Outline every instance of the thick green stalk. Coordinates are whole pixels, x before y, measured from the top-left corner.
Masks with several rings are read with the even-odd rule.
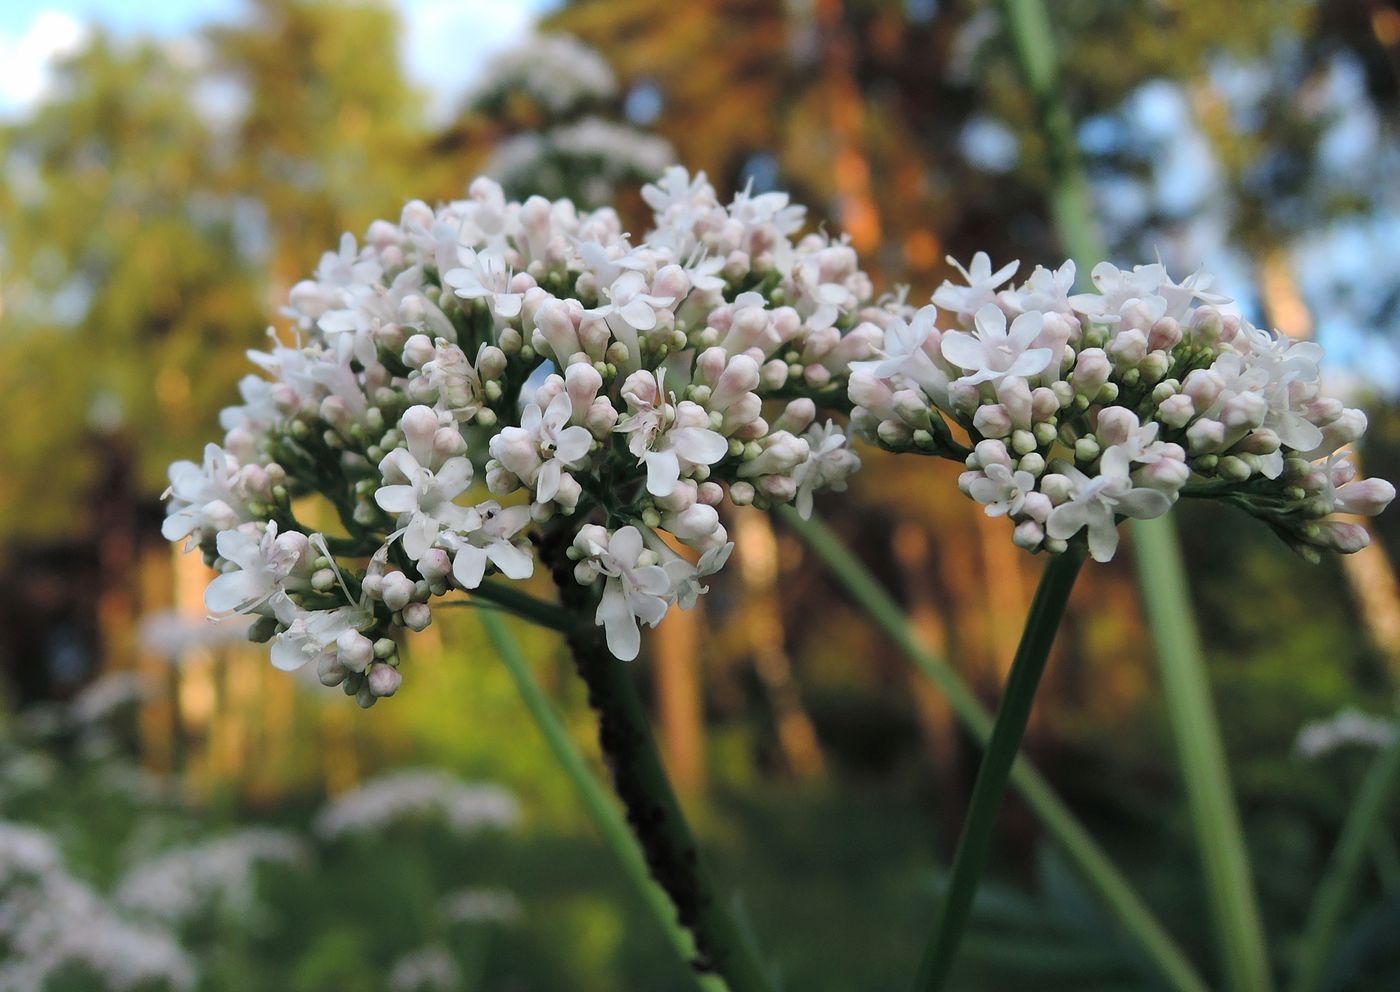
[[[995,822],[1024,733],[1035,696],[1056,634],[1084,556],[1082,550],[1074,548],[1049,558],[1037,587],[992,728],[953,861],[948,887],[913,987],[920,992],[937,992],[945,987],[972,909],[975,893],[989,856]]]
[[[1167,709],[1181,763],[1227,985],[1236,992],[1268,992],[1273,986],[1262,925],[1218,724],[1210,699],[1209,682],[1186,589],[1187,585],[1174,527],[1168,518],[1133,522],[1134,557],[1155,651],[1162,670]],[[1043,0],[1000,0],[1006,24],[1025,82],[1046,136],[1051,183],[1049,199],[1056,226],[1083,279],[1091,266],[1104,257],[1080,161],[1072,118],[1060,92],[1058,64],[1049,15]]]
[[[1367,853],[1384,822],[1384,816],[1400,783],[1400,734],[1372,763],[1348,815],[1325,877],[1316,893],[1305,928],[1291,992],[1316,992],[1321,986],[1326,966],[1335,948],[1336,934],[1343,915],[1351,902]]]
[[[670,897],[680,921],[694,935],[697,953],[693,965],[697,971],[718,973],[734,992],[772,992],[771,982],[755,950],[731,914],[708,871],[668,777],[629,666],[609,653],[601,628],[594,625],[590,617],[583,617],[567,637],[577,670],[587,687],[589,702],[598,717],[600,746],[612,773],[614,790],[626,808],[627,820],[642,849],[652,875]]]
[[[1183,992],[1206,992],[1206,986],[1190,962],[1113,863],[1039,772],[1023,757],[1016,758],[1009,779],[1106,909],[1173,989]],[[953,668],[919,642],[900,606],[829,528],[816,518],[805,521],[787,506],[781,511],[784,520],[822,560],[835,578],[895,644],[945,696],[958,719],[983,746],[991,736],[992,718]]]
[[[683,962],[692,963],[696,953],[694,941],[689,931],[680,925],[668,897],[650,877],[646,862],[619,809],[573,742],[545,693],[533,677],[515,640],[501,617],[490,611],[481,611],[480,618],[483,628],[510,675],[521,698],[556,761],[574,788],[586,811],[605,843],[621,863],[626,875],[644,900]],[[715,974],[695,973],[698,985],[705,992],[727,992],[728,986]]]

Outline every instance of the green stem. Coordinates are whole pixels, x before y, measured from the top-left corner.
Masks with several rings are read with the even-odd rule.
[[[1013,764],[1009,780],[1117,922],[1173,989],[1183,992],[1206,992],[1206,985],[1183,952],[1092,837],[1040,773],[1022,756]],[[902,609],[866,568],[819,519],[804,520],[788,506],[780,511],[784,520],[818,556],[857,603],[948,700],[956,716],[981,745],[985,745],[991,736],[992,718],[953,668],[919,642]]]
[[[1180,758],[1228,987],[1239,992],[1268,992],[1272,986],[1263,931],[1218,725],[1210,700],[1208,680],[1186,591],[1186,580],[1173,525],[1168,518],[1132,522],[1137,572],[1157,657],[1162,670],[1168,713]],[[1049,14],[1043,0],[1000,0],[1008,32],[1029,93],[1047,139],[1051,177],[1049,203],[1061,239],[1078,264],[1080,280],[1106,252],[1094,221],[1071,115],[1060,91],[1058,62]]]
[[[1242,992],[1263,992],[1273,987],[1263,930],[1255,897],[1248,857],[1219,726],[1210,695],[1209,678],[1202,659],[1197,629],[1191,611],[1186,577],[1174,528],[1167,518],[1134,522],[1134,561],[1161,672],[1164,698],[1185,786],[1197,845],[1202,859],[1208,897],[1227,987]]]
[[[1335,948],[1336,934],[1343,915],[1352,900],[1367,852],[1371,849],[1400,781],[1400,734],[1372,763],[1348,815],[1325,877],[1318,889],[1305,927],[1292,992],[1316,992],[1321,986],[1325,968]]]
[[[948,888],[915,982],[915,989],[936,992],[945,986],[970,915],[977,887],[989,856],[995,822],[1055,635],[1083,560],[1083,550],[1073,546],[1066,552],[1049,557],[1036,591],[997,713],[976,782],[953,862]]]
[[[701,857],[699,849],[669,781],[629,666],[611,655],[600,630],[589,617],[582,617],[567,638],[578,671],[587,686],[589,702],[598,716],[600,745],[612,772],[614,789],[627,811],[627,820],[642,849],[653,877],[669,895],[681,923],[694,935],[697,953],[692,965],[699,971],[712,971],[723,977],[733,992],[771,992],[772,986],[756,952],[728,910]]]
[[[690,933],[678,923],[669,899],[650,877],[645,860],[620,811],[575,745],[545,693],[533,677],[514,638],[501,618],[490,610],[480,613],[480,622],[513,681],[520,697],[559,766],[573,786],[587,813],[604,841],[622,865],[624,872],[663,929],[669,942],[682,960],[688,964],[695,958],[695,945]],[[704,992],[727,992],[728,987],[718,976],[696,973],[697,983]]]
[[[496,604],[519,616],[547,629],[566,634],[571,625],[571,617],[558,605],[533,596],[504,583],[484,580],[477,588],[470,590],[470,595]]]

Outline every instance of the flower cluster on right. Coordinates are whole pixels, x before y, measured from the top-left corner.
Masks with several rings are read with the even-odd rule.
[[[1256,328],[1199,272],[1177,284],[1159,263],[1125,271],[1103,262],[1091,272],[1095,292],[1075,295],[1073,261],[1052,272],[1039,266],[1021,286],[1008,285],[1019,263],[996,270],[981,252],[962,273],[967,285],[943,284],[924,309],[886,324],[879,358],[852,363],[849,388],[855,430],[887,450],[932,454],[966,461],[959,488],[992,515],[1011,518],[1015,544],[1029,550],[1063,551],[1082,531],[1093,559],[1107,562],[1117,550],[1119,519],[1160,517],[1181,496],[1213,497],[1237,505],[1264,521],[1305,557],[1316,558],[1319,548],[1354,553],[1370,541],[1365,527],[1332,514],[1376,515],[1394,498],[1395,488],[1383,479],[1360,479],[1348,448],[1366,431],[1366,416],[1320,391],[1321,347]],[[939,309],[955,320],[953,328],[936,326]],[[970,437],[970,449],[956,438],[953,423]]]

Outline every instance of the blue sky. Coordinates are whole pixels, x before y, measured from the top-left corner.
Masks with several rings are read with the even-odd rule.
[[[209,21],[236,21],[245,8],[241,0],[5,0],[0,5],[0,87],[0,116],[17,117],[43,95],[47,82],[47,66],[56,58],[80,45],[89,25],[101,24],[118,35],[152,34],[172,38],[190,33]],[[400,10],[407,26],[404,42],[415,54],[405,64],[418,82],[434,81],[436,92],[457,92],[472,81],[472,73],[483,57],[525,35],[536,16],[549,6],[549,0],[380,0]]]

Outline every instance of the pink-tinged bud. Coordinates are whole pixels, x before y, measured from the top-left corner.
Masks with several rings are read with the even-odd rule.
[[[1014,428],[1029,430],[1032,424],[1032,399],[1030,387],[1026,380],[1020,377],[1005,377],[996,385],[996,394],[1001,404],[1005,408]]]
[[[1012,433],[1013,427],[1011,418],[1004,405],[998,404],[993,404],[978,407],[973,417],[974,428],[986,438],[1006,438]]]
[[[675,489],[669,494],[663,497],[655,497],[655,505],[664,512],[675,513],[682,513],[695,505],[698,500],[698,485],[691,479],[682,479],[677,482]]]
[[[693,379],[697,385],[705,385],[714,386],[727,367],[730,355],[721,347],[710,347],[699,353],[696,359]]]
[[[756,494],[752,484],[742,481],[736,481],[730,485],[729,490],[730,499],[737,506],[746,506],[751,505]]]
[[[1008,468],[1012,468],[1012,460],[1005,444],[999,440],[984,440],[977,443],[974,452],[979,466],[984,469],[991,465],[996,464],[1002,465]]]
[[[1093,398],[1097,395],[1110,376],[1112,367],[1105,352],[1098,348],[1089,348],[1079,353],[1073,370],[1070,375],[1070,380],[1078,393]]]
[[[416,632],[426,629],[431,623],[431,611],[427,603],[415,602],[407,605],[403,610],[403,617],[404,625],[409,629]]]
[[[900,389],[894,393],[894,409],[898,417],[915,428],[926,428],[930,425],[929,402],[922,392],[916,389]]]
[[[1304,414],[1307,420],[1320,427],[1324,427],[1342,415],[1345,409],[1342,401],[1331,397],[1319,397],[1309,404]]]
[[[690,278],[680,266],[675,264],[669,264],[659,269],[652,283],[651,294],[663,298],[668,298],[673,301],[685,298],[691,287]]]
[[[566,510],[572,510],[577,506],[582,494],[581,486],[571,473],[565,472],[561,474],[558,488],[553,501]]]
[[[817,411],[814,401],[809,398],[798,398],[789,402],[785,408],[783,413],[773,424],[774,430],[785,430],[795,434],[800,434],[806,430],[816,418]]]
[[[1123,444],[1141,427],[1139,419],[1133,411],[1125,407],[1109,406],[1100,410],[1094,432],[1101,447]]]
[[[645,370],[637,370],[627,377],[620,390],[621,397],[631,405],[639,407],[646,407],[657,405],[661,400],[655,373]]]
[[[1197,369],[1188,374],[1182,386],[1182,394],[1189,396],[1198,411],[1205,411],[1211,408],[1224,390],[1226,384],[1219,374],[1209,369]]]
[[[1031,415],[1034,422],[1038,423],[1046,421],[1058,414],[1060,407],[1059,401],[1052,389],[1045,387],[1038,387],[1031,392]]]
[[[1395,487],[1388,481],[1376,478],[1344,484],[1336,492],[1335,506],[1338,510],[1363,516],[1376,516],[1392,502],[1396,493]]]
[[[517,427],[505,427],[489,442],[490,453],[503,467],[521,478],[531,478],[541,461],[532,437],[529,432]]]
[[[1192,454],[1199,454],[1217,452],[1225,447],[1226,432],[1225,425],[1218,420],[1203,418],[1194,422],[1187,430],[1188,448]]]
[[[1058,505],[1064,503],[1072,498],[1074,490],[1071,480],[1066,476],[1056,473],[1048,473],[1041,478],[1040,490],[1053,504]]]
[[[818,364],[805,365],[803,377],[807,385],[813,388],[819,388],[827,384],[831,380],[832,374],[826,367]]]
[[[452,572],[452,563],[449,555],[445,550],[438,548],[430,548],[417,563],[418,570],[425,580],[431,583],[445,579]]]
[[[723,489],[717,482],[707,481],[697,486],[697,501],[706,505],[718,507],[723,500],[724,493]]]
[[[755,393],[746,393],[737,400],[731,403],[723,415],[720,429],[722,433],[729,434],[736,432],[742,427],[758,419],[761,413],[762,403],[761,398]]]
[[[880,441],[891,448],[898,448],[909,443],[912,439],[912,429],[906,424],[901,421],[893,419],[879,421],[876,429],[876,433]]]
[[[791,501],[796,496],[796,483],[790,476],[778,475],[770,475],[760,480],[760,487],[774,502],[783,503]]]
[[[486,380],[497,379],[502,375],[506,367],[507,358],[503,350],[495,346],[484,346],[479,352],[477,362],[477,370],[480,377]]]
[[[599,361],[603,360],[612,341],[611,331],[606,322],[600,319],[585,319],[581,324],[578,335],[582,350],[592,361]]]
[[[436,433],[440,425],[437,413],[427,405],[418,405],[409,408],[400,419],[399,426],[406,440],[410,452],[426,452],[431,450]]]
[[[807,441],[784,431],[780,431],[771,435],[768,443],[757,457],[742,464],[738,470],[738,475],[743,478],[786,474],[809,457],[810,447]]]
[[[535,313],[535,327],[556,359],[556,363],[561,365],[573,354],[584,349],[579,336],[578,330],[568,308],[557,300],[552,300],[541,305]]]
[[[402,685],[403,677],[397,669],[387,664],[374,664],[368,671],[367,682],[370,693],[375,697],[382,698],[394,695]]]
[[[762,376],[759,365],[752,359],[743,355],[737,355],[730,360],[716,381],[707,405],[710,409],[722,411],[741,397],[758,389]]]
[[[1190,397],[1184,394],[1178,393],[1167,398],[1160,403],[1158,409],[1159,417],[1163,423],[1172,428],[1179,429],[1185,426],[1195,414],[1195,406]]]
[[[1279,450],[1281,442],[1276,432],[1268,428],[1261,427],[1250,432],[1236,444],[1234,450],[1240,453],[1256,455],[1269,455]]]
[[[393,572],[384,576],[381,592],[384,604],[392,611],[402,610],[412,599],[415,591],[413,582],[408,576],[401,572]]]
[[[1326,456],[1360,439],[1365,434],[1368,424],[1365,414],[1361,410],[1347,408],[1334,420],[1322,427],[1323,442],[1311,452],[1304,453],[1310,459]]]
[[[566,391],[569,395],[576,420],[585,415],[594,401],[603,385],[603,377],[591,364],[577,363],[568,366],[564,374]]]
[[[588,407],[584,420],[584,426],[596,437],[601,439],[606,437],[612,430],[618,419],[618,414],[606,397],[602,397]]]
[[[949,401],[955,411],[965,414],[973,414],[981,404],[981,393],[977,385],[958,381],[951,384],[948,389]]]
[[[1050,498],[1041,491],[1025,493],[1022,508],[1022,515],[1043,524],[1053,507]]]
[[[359,673],[363,672],[373,659],[373,641],[355,630],[347,630],[339,636],[336,643],[337,651],[336,656],[343,667],[349,671]]]
[[[412,368],[418,368],[430,361],[436,356],[436,348],[431,339],[425,334],[418,333],[408,338],[404,345],[402,358],[405,364]]]
[[[340,395],[331,395],[322,400],[319,409],[319,416],[329,424],[342,431],[348,430],[354,418],[347,402]]]
[[[1236,394],[1228,399],[1224,404],[1219,415],[1220,421],[1225,425],[1227,432],[1236,434],[1261,426],[1268,413],[1268,402],[1259,394],[1246,392]]]
[[[674,514],[663,514],[662,526],[680,539],[687,541],[703,538],[713,532],[719,524],[718,514],[715,508],[706,504],[696,503],[685,511]]]
[[[1308,526],[1305,530],[1305,539],[1310,543],[1345,554],[1355,553],[1367,547],[1370,543],[1370,534],[1364,526],[1353,522],[1332,520],[1324,520]]]
[[[1134,367],[1143,361],[1148,351],[1147,335],[1141,330],[1136,328],[1129,328],[1119,332],[1109,343],[1108,352],[1119,367]]]
[[[760,382],[767,390],[776,390],[782,387],[787,381],[789,374],[789,368],[786,362],[775,359],[762,365],[760,371],[761,378]]]
[[[1042,524],[1034,520],[1025,520],[1017,524],[1013,532],[1012,540],[1015,545],[1025,550],[1032,551],[1037,550],[1044,540],[1045,534]]]
[[[1147,338],[1148,346],[1151,351],[1169,351],[1182,341],[1183,331],[1178,321],[1170,317],[1162,317],[1153,324]]]
[[[406,395],[417,405],[430,405],[436,401],[439,395],[437,389],[427,377],[417,377],[407,381],[405,389]]]
[[[852,374],[847,390],[848,398],[856,405],[869,410],[878,417],[887,418],[893,415],[893,390],[886,381],[878,378],[867,371],[861,370]]]
[[[1135,481],[1140,485],[1171,494],[1179,491],[1189,480],[1191,471],[1185,462],[1169,458],[1162,458],[1140,468],[1134,475]]]
[[[465,439],[457,428],[443,426],[434,433],[432,446],[434,454],[439,461],[443,461],[466,454],[467,446]]]
[[[320,656],[317,662],[317,673],[318,679],[323,686],[332,687],[340,685],[350,673],[346,666],[342,665],[335,655],[327,653]]]
[[[1224,330],[1224,323],[1220,311],[1212,306],[1202,306],[1197,309],[1192,317],[1191,326],[1193,336],[1197,342],[1203,345],[1212,345],[1221,340]]]
[[[318,318],[331,307],[332,298],[316,281],[304,280],[292,286],[289,295],[289,303],[292,309],[307,317]]]

